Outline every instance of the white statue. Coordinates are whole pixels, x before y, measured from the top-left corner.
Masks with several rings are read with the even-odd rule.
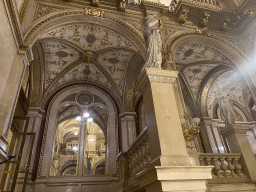
[[[235,114],[233,108],[233,106],[227,93],[223,91],[218,91],[215,93],[215,97],[223,114],[225,118],[225,126],[231,125],[235,123]]]
[[[160,33],[158,28],[159,24],[159,20],[156,20],[153,15],[149,15],[144,19],[146,20],[145,25],[144,35],[146,40],[147,49],[148,55],[145,67],[148,68],[156,68],[161,69],[162,60],[162,56],[161,52],[162,48],[162,43]]]

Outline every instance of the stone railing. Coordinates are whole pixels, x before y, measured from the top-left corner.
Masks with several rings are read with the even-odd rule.
[[[220,0],[172,0],[171,4],[170,5],[170,11],[175,11],[176,9],[180,3],[186,3],[200,6],[205,7],[219,9],[221,8],[220,4]]]
[[[151,160],[149,149],[149,144],[148,139],[147,128],[145,128],[137,138],[130,148],[125,152],[120,153],[117,157],[118,166],[119,168],[119,172],[120,182],[128,181],[129,179],[137,174],[142,171],[147,169],[148,166]]]
[[[201,166],[206,166],[213,165],[214,167],[214,169],[212,171],[213,178],[225,178],[240,177],[244,177],[243,168],[241,164],[238,162],[240,162],[241,154],[239,153],[203,153],[205,154],[200,154],[199,158]]]
[[[151,160],[149,149],[149,145],[147,132],[146,128],[139,136],[137,139],[127,152],[129,166],[130,176],[136,175],[138,173],[145,169],[150,162]]]

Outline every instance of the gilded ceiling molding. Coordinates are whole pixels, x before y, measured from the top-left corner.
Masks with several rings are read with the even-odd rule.
[[[51,13],[63,10],[65,10],[65,8],[60,7],[51,5],[41,4],[43,3],[38,3],[36,9],[33,19],[33,22]]]
[[[92,23],[96,25],[102,25],[112,30],[120,29],[119,30],[119,32],[131,42],[135,45],[135,46],[140,52],[144,59],[146,56],[146,49],[144,43],[144,39],[143,34],[139,33],[136,29],[133,29],[128,25],[122,21],[105,15],[105,19],[102,19],[98,17],[86,15],[85,17],[84,12],[85,11],[71,11],[73,12],[66,11],[68,12],[64,12],[54,15],[53,15],[40,22],[36,24],[27,32],[25,36],[25,40],[26,44],[33,44],[39,38],[44,34],[54,27],[58,27],[62,25],[68,24],[74,22],[85,22]]]
[[[23,0],[23,2],[20,9],[19,13],[19,17],[21,25],[23,24],[27,11],[27,10],[29,6],[30,0]]]

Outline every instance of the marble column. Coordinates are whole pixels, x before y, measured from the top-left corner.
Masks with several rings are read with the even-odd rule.
[[[212,127],[212,118],[207,117],[203,117],[202,120],[200,128],[201,128],[202,142],[203,142],[205,147],[206,153],[218,153],[218,149],[215,141],[213,132]]]
[[[229,148],[231,153],[241,153],[242,157],[242,161],[241,164],[246,174],[252,182],[256,183],[256,160],[253,152],[249,142],[247,138],[246,134],[250,125],[251,124],[242,123],[244,124],[234,124],[229,126],[220,132],[225,138],[227,140]]]
[[[177,84],[178,72],[176,71],[172,71],[156,69],[146,68],[139,79],[135,90],[143,95],[143,99],[145,106],[145,112],[149,145],[149,149],[151,158],[150,167],[153,168],[145,172],[139,174],[139,181],[140,179],[142,184],[151,180],[152,185],[146,190],[155,192],[162,191],[199,191],[201,192],[206,191],[206,181],[212,178],[211,173],[212,166],[196,166],[196,160],[188,154],[180,120],[175,90],[175,86],[180,86]],[[154,177],[158,181],[152,182]]]
[[[132,145],[136,138],[136,128],[135,119],[136,113],[134,112],[125,112],[122,114],[120,114],[121,121],[122,137],[122,141],[123,151],[127,151],[131,145]]]
[[[33,147],[32,152],[30,165],[29,172],[32,172],[34,160],[36,155],[36,147],[38,139],[40,126],[41,125],[42,117],[45,112],[45,111],[38,107],[30,107],[28,110],[27,118],[28,117],[29,117],[28,132],[34,132],[35,134],[35,142],[33,143]]]

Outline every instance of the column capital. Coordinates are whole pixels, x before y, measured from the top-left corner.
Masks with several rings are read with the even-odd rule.
[[[119,117],[122,118],[129,116],[132,116],[133,117],[137,115],[137,113],[135,112],[124,112],[121,114],[119,114]]]
[[[44,110],[39,107],[29,107],[28,112],[28,116],[27,114],[28,117],[41,115],[45,113],[45,110]]]
[[[178,71],[172,71],[159,69],[149,68],[145,68],[138,80],[135,89],[138,93],[139,92],[143,93],[145,89],[149,83],[158,83],[169,84],[173,84],[178,77]]]

